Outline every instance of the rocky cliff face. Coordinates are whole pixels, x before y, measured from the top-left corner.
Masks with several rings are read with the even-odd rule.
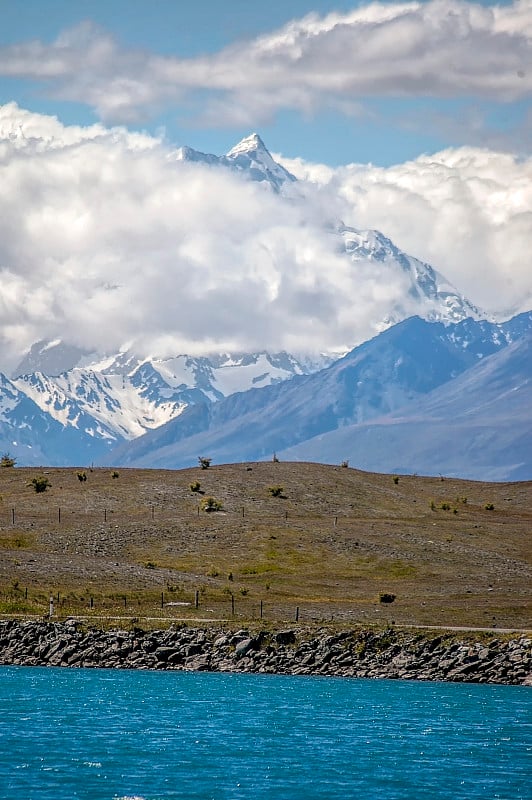
[[[73,619],[63,623],[0,621],[0,664],[9,665],[134,668],[150,669],[319,675],[365,678],[385,678],[532,685],[532,640],[527,636],[508,637],[443,634],[408,632],[391,627],[385,630],[363,629],[332,633],[324,629],[311,631],[300,627],[275,631],[265,629],[253,634],[247,628],[236,631],[217,628],[204,629],[181,626],[162,631],[144,631],[138,628],[126,631],[88,630]]]

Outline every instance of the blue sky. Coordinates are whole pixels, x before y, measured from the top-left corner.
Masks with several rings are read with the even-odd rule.
[[[374,22],[372,27],[382,29],[370,52],[367,75],[358,82],[343,74],[341,47],[349,54],[366,43],[365,33],[356,34],[356,24],[344,25],[345,35],[315,35],[311,52],[305,52],[304,34],[299,58],[292,52],[267,54],[258,65],[253,53],[257,37],[279,35],[292,20],[301,20],[313,13],[319,20],[336,11],[341,22],[347,23],[349,14],[366,4],[345,0],[271,0],[265,3],[248,0],[159,0],[150,3],[145,0],[0,0],[0,103],[13,101],[32,111],[57,115],[65,123],[87,124],[102,118],[106,124],[126,123],[130,129],[164,133],[170,142],[220,154],[248,133],[257,129],[272,152],[334,165],[358,162],[388,166],[451,146],[480,145],[527,155],[531,141],[530,82],[530,40],[515,44],[519,37],[517,10],[512,35],[483,19],[475,30],[474,9],[523,9],[529,0],[519,3],[440,3],[438,35],[431,42],[431,18],[412,20],[409,27],[396,21]],[[140,80],[145,62],[147,87],[137,89],[141,95],[128,109],[105,108],[93,99],[106,92],[106,84],[115,74]],[[172,76],[157,98],[149,73],[157,56],[199,73],[189,85],[181,74]],[[54,76],[44,68],[58,54],[57,41],[82,23],[93,24],[67,44],[80,58],[68,57]],[[114,44],[105,66],[83,63],[83,49],[105,38]],[[27,68],[32,43],[40,42],[43,70],[39,74],[39,59]],[[444,34],[443,16],[466,19]],[[213,76],[228,73],[220,87],[209,87],[209,68]],[[360,61],[345,59],[345,72],[361,70]],[[508,73],[500,87],[489,75],[504,70]],[[275,79],[268,85],[269,58]],[[387,3],[388,9],[401,9],[398,3]],[[311,90],[325,76],[321,90]],[[426,2],[410,6],[438,7]],[[454,72],[453,79],[446,81],[446,72]],[[289,84],[297,69],[297,83]],[[238,86],[244,75],[247,85]],[[262,93],[261,103],[253,100]]]

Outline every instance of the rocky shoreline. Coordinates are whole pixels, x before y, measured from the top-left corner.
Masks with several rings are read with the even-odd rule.
[[[392,628],[381,630],[346,630],[337,633],[325,629],[311,630],[297,627],[284,630],[253,632],[247,629],[233,631],[221,628],[197,628],[183,625],[157,631],[145,631],[141,629],[104,631],[90,628],[74,619],[63,622],[37,621],[0,621],[0,665],[11,665],[230,672],[264,673],[485,683],[513,685],[532,685],[532,641],[529,636],[495,637],[451,633],[415,632]]]

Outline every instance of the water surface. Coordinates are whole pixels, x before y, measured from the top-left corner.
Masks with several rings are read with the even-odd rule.
[[[450,799],[532,798],[532,692],[530,688],[477,685],[250,675],[44,668],[2,667],[0,671],[0,799],[5,800],[112,800],[131,797],[155,800],[166,798],[312,800],[319,798],[383,798],[393,800],[429,797]]]

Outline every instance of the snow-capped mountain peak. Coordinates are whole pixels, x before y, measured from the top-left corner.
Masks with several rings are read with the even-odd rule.
[[[210,166],[218,166],[228,168],[242,175],[246,179],[268,185],[277,193],[283,184],[296,181],[295,177],[273,159],[260,136],[256,133],[252,133],[234,146],[226,155],[218,156],[197,151],[187,146],[180,147],[173,154],[173,158],[177,161],[203,163]]]
[[[260,152],[265,154],[270,155],[261,137],[257,133],[253,133],[244,138],[233,147],[226,155],[227,158],[232,158],[242,153]]]
[[[335,234],[341,237],[343,248],[354,262],[377,262],[389,268],[392,274],[398,271],[407,279],[408,288],[407,296],[399,298],[386,320],[387,324],[394,324],[414,313],[430,321],[438,320],[447,323],[456,323],[468,317],[478,320],[486,319],[486,315],[468,300],[440,273],[428,264],[403,252],[388,237],[376,230],[359,230],[340,223],[335,230]]]
[[[295,177],[273,159],[270,153],[257,133],[253,133],[243,139],[228,152],[224,158],[225,163],[240,171],[244,171],[252,180],[265,181],[278,191],[284,183],[296,181]]]

